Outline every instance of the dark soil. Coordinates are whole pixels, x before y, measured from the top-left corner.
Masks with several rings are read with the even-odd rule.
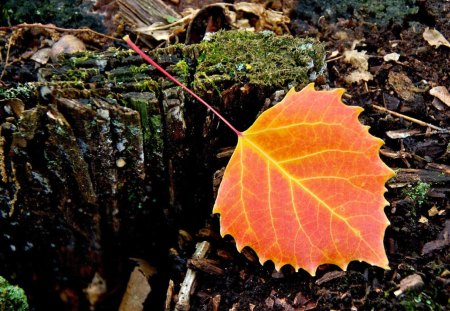
[[[150,236],[165,242],[145,241],[164,247],[158,251],[159,259],[152,263],[153,255],[146,257],[159,273],[149,280],[152,290],[146,302],[146,310],[162,310],[170,278],[174,283],[173,307],[188,265],[198,271],[197,285],[190,301],[191,310],[446,310],[450,307],[450,204],[449,200],[450,186],[450,106],[429,94],[429,89],[435,86],[443,86],[450,91],[450,48],[445,46],[435,48],[425,41],[422,35],[426,27],[436,28],[445,38],[450,39],[450,6],[448,1],[416,1],[417,12],[392,17],[388,20],[376,20],[376,14],[365,20],[364,11],[348,10],[343,13],[319,18],[323,12],[314,11],[309,14],[294,7],[289,31],[295,36],[316,38],[325,44],[328,55],[328,77],[315,81],[317,87],[330,88],[342,87],[347,90],[344,100],[347,104],[361,106],[365,109],[361,116],[361,122],[370,127],[370,133],[385,140],[380,157],[399,174],[388,182],[386,197],[391,204],[385,210],[391,224],[387,229],[384,241],[389,260],[390,271],[358,262],[352,262],[345,273],[331,264],[318,267],[316,276],[312,277],[302,270],[295,272],[289,265],[276,272],[271,261],[261,265],[251,248],[238,253],[231,237],[220,237],[218,216],[204,212],[212,209],[212,205],[200,208],[200,212],[189,215],[188,219],[195,219],[195,224],[178,219],[163,229],[161,237],[154,233]],[[75,310],[69,304],[72,292],[54,288],[54,283],[44,281],[31,287],[33,275],[26,277],[19,270],[39,272],[40,267],[32,264],[44,262],[46,258],[10,258],[2,245],[0,249],[0,275],[23,287],[28,295],[32,310],[48,310],[47,297],[37,297],[45,292],[51,301],[59,300],[57,307],[66,310]],[[0,82],[4,90],[23,82],[37,80],[36,71],[33,65],[19,57],[38,43],[33,40],[33,33],[26,33],[28,40],[18,40],[11,53],[12,62]],[[367,51],[369,70],[374,79],[349,84],[344,79],[354,68],[340,57],[332,57],[335,50],[338,56],[353,47],[357,51]],[[124,277],[123,284],[109,291],[98,304],[96,310],[116,310],[128,281]],[[205,240],[211,242],[211,250],[206,260],[196,265],[190,262],[196,243]],[[440,128],[432,128],[375,108],[374,104]],[[9,228],[0,239],[7,247],[14,244],[16,229]],[[209,199],[213,197],[212,176],[193,176],[193,178],[209,178],[211,187],[205,190]],[[422,283],[416,279],[411,286],[405,286],[405,277],[419,275]],[[384,61],[383,56],[395,52],[401,57],[396,61]],[[5,67],[5,49],[1,49],[0,72]],[[145,250],[121,255],[128,257],[135,253],[146,254]],[[79,304],[80,309],[88,309],[85,301]],[[131,273],[132,263],[123,270]],[[102,49],[101,43],[89,47]],[[109,41],[106,45],[121,45]],[[404,293],[398,293],[401,283]],[[72,283],[66,281],[68,289]]]

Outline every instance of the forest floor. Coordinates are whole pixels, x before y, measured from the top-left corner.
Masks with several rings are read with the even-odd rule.
[[[363,18],[335,17],[316,19],[313,15],[301,14],[294,8],[277,7],[292,11],[287,28],[278,30],[283,34],[290,33],[296,36],[316,38],[324,44],[327,52],[328,76],[315,81],[318,86],[334,88],[339,87],[347,89],[343,99],[347,104],[361,106],[365,109],[360,118],[362,123],[369,126],[372,134],[384,140],[385,144],[381,149],[381,158],[399,174],[388,182],[385,196],[391,205],[384,208],[390,224],[384,236],[390,271],[353,261],[345,272],[332,265],[320,266],[314,278],[302,270],[297,272],[287,265],[277,272],[270,261],[261,266],[255,253],[247,248],[241,253],[237,252],[233,239],[228,236],[221,239],[217,219],[210,217],[202,221],[208,225],[198,231],[180,234],[180,241],[171,257],[170,271],[162,273],[167,279],[150,280],[154,296],[145,303],[149,310],[165,309],[161,306],[165,298],[169,278],[175,283],[169,305],[175,301],[185,274],[185,267],[197,242],[207,239],[212,246],[207,259],[199,262],[191,261],[189,266],[197,271],[197,285],[189,302],[191,310],[424,310],[448,310],[450,306],[450,161],[450,44],[442,38],[450,39],[450,11],[448,1],[418,1],[418,12],[381,24],[376,24]],[[28,40],[30,46],[11,46],[10,54],[14,56],[6,59],[6,49],[1,50],[1,70],[9,60],[8,69],[0,80],[4,88],[26,80],[36,79],[36,72],[31,68],[22,68],[21,62],[34,53],[24,54],[37,46],[30,33]],[[215,15],[206,9],[204,19],[214,22]],[[186,7],[179,5],[173,8],[180,11]],[[112,28],[111,35],[117,30]]]

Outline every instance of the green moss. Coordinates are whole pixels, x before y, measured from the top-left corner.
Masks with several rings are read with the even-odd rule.
[[[219,76],[217,75],[213,76],[209,76],[205,73],[204,72],[200,72],[196,74],[196,78],[193,82],[191,87],[195,90],[201,90],[206,91],[210,88],[212,87],[220,96],[221,92],[219,88],[216,84],[215,81],[222,82],[226,80],[231,79],[231,77],[225,74],[226,75]]]
[[[322,74],[325,69],[324,58],[325,54],[323,46],[313,39],[294,38],[290,36],[277,36],[268,31],[257,33],[245,31],[222,31],[214,35],[211,41],[204,41],[199,44],[200,54],[196,71],[196,79],[203,79],[217,75],[221,76],[225,75],[238,81],[279,87],[288,85],[295,86],[308,83],[310,80],[314,80],[316,75]],[[197,81],[198,86],[202,83]]]
[[[173,73],[181,79],[179,80],[186,81],[189,76],[190,72],[189,71],[189,66],[185,60],[180,60],[173,68]]]
[[[403,191],[404,195],[408,197],[412,200],[416,202],[420,206],[424,203],[427,197],[427,193],[430,188],[430,184],[423,182],[419,181],[416,185],[408,188]]]
[[[162,131],[163,127],[162,122],[162,117],[159,115],[152,115],[149,120],[149,124],[150,130],[153,134],[153,150],[158,151],[162,151],[163,149],[163,142]]]
[[[29,309],[27,298],[24,292],[20,287],[9,284],[7,280],[0,276],[0,311],[24,311]]]
[[[75,69],[70,69],[66,71],[66,81],[80,81],[80,82],[88,80],[91,77],[99,74],[99,70],[96,68],[77,68]]]
[[[148,91],[152,91],[158,88],[158,86],[157,82],[151,79],[143,79],[145,80],[141,80],[134,83],[134,86],[136,90],[141,92]]]
[[[81,56],[74,56],[69,58],[68,62],[72,68],[76,68],[81,64],[85,62],[92,56],[92,52],[88,51],[85,51],[81,53]]]
[[[150,145],[150,148],[156,152],[161,151],[163,147],[162,128],[162,117],[159,110],[158,101],[154,93],[129,93],[123,100],[123,104],[137,111],[140,114],[144,143]]]
[[[130,71],[134,74],[139,73],[143,73],[148,72],[152,69],[151,65],[144,63],[143,63],[139,66],[131,65],[129,68]]]
[[[109,47],[111,48],[108,48],[107,52],[111,52],[113,53],[112,56],[117,59],[120,59],[128,57],[137,54],[131,49],[118,49],[113,47]]]

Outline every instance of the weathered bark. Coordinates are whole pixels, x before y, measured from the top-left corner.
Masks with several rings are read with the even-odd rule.
[[[181,16],[169,6],[160,0],[135,0],[129,1],[118,0],[117,2],[123,17],[130,23],[128,24],[134,25],[137,27],[148,26],[154,23],[159,22],[166,22],[168,17],[181,18]]]
[[[73,299],[65,304],[86,304],[81,292],[96,272],[105,279],[109,290],[125,284],[127,277],[124,266],[128,256],[144,257],[156,265],[166,265],[167,246],[174,243],[172,238],[180,227],[197,228],[211,212],[213,198],[213,173],[226,164],[227,159],[216,157],[221,148],[234,146],[235,135],[201,106],[129,51],[111,50],[103,53],[87,53],[65,57],[57,64],[40,69],[39,82],[28,84],[26,94],[16,93],[2,100],[0,143],[1,228],[4,233],[0,246],[2,274],[14,272],[27,288],[39,287],[29,292],[36,301],[38,296],[47,297],[51,287],[60,294],[71,291]],[[277,91],[308,83],[308,77],[323,73],[323,47],[310,40],[276,37],[266,34],[223,33],[216,41],[189,46],[179,45],[151,52],[156,61],[188,84],[202,97],[213,105],[241,130],[252,123],[260,111],[272,104],[270,98]],[[259,50],[245,52],[243,46]],[[39,302],[46,306],[49,300]]]

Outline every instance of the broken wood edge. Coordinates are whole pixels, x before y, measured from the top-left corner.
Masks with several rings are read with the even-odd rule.
[[[188,311],[190,308],[190,295],[195,289],[197,273],[195,270],[188,268],[184,279],[181,286],[178,296],[178,300],[175,306],[175,311]],[[209,251],[211,246],[209,242],[205,241],[196,244],[196,249],[191,259],[200,259],[205,258]]]

